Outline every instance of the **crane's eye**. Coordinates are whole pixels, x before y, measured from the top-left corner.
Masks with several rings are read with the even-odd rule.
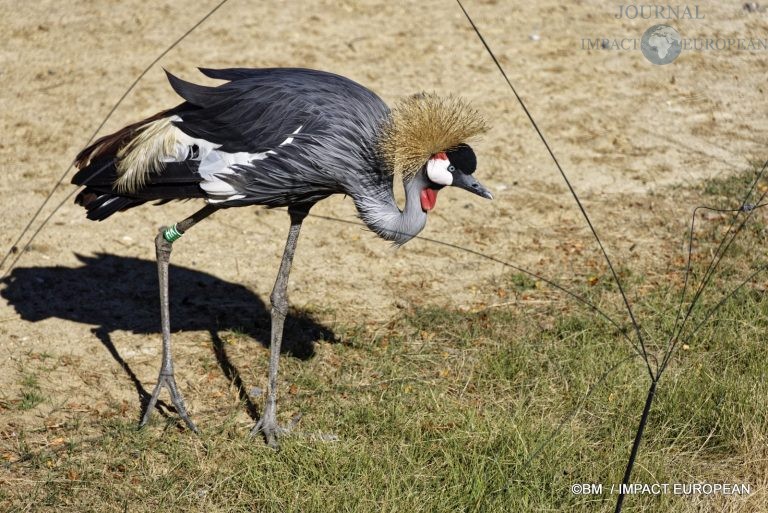
[[[451,165],[449,165],[447,169],[449,172],[453,173],[455,170],[456,169],[455,166]]]

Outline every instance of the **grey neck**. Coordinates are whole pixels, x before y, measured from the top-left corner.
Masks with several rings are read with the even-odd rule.
[[[427,213],[422,210],[420,196],[422,190],[428,185],[423,170],[411,179],[403,183],[406,198],[404,210],[400,210],[395,202],[391,177],[385,187],[380,188],[376,191],[367,191],[354,200],[361,218],[369,228],[382,238],[393,242],[399,246],[410,240],[423,230],[427,220]]]

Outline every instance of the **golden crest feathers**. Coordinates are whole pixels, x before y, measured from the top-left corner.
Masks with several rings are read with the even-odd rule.
[[[432,155],[452,149],[487,131],[488,126],[482,116],[464,100],[455,96],[442,97],[429,93],[421,93],[402,100],[392,110],[390,117],[382,128],[378,143],[378,152],[387,164],[390,171],[402,174],[405,178],[412,177],[423,167]]]

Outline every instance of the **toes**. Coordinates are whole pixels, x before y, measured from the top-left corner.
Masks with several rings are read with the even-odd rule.
[[[277,433],[272,432],[265,435],[266,437],[266,442],[268,446],[272,449],[276,451],[280,451],[280,447],[277,438]]]
[[[192,431],[197,434],[201,433],[200,432],[196,425],[194,423],[189,417],[189,416],[185,414],[183,415],[179,414],[184,421],[188,428]]]
[[[252,428],[250,432],[250,436],[253,437],[257,436],[262,433],[262,422],[260,419],[253,428]]]
[[[277,451],[279,450],[278,436],[286,431],[282,429],[275,423],[271,422],[265,422],[262,417],[257,423],[251,431],[251,436],[253,437],[258,435],[262,435],[266,444],[271,448]]]
[[[297,425],[301,419],[303,415],[301,412],[300,412],[295,415],[294,415],[289,423],[288,427],[284,431],[289,432]]]
[[[148,403],[145,411],[139,424],[139,429],[146,425],[157,403],[160,392],[163,388],[167,388],[171,397],[172,403],[177,413],[185,423],[190,430],[199,434],[199,430],[190,418],[183,401],[183,399],[177,387],[173,375],[165,375],[161,373],[152,395]]]

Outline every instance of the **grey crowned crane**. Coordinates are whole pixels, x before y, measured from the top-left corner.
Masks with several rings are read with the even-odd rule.
[[[287,283],[302,222],[314,204],[333,194],[350,195],[363,222],[379,236],[400,246],[418,234],[426,226],[427,212],[434,208],[438,192],[445,186],[459,187],[490,200],[493,196],[472,175],[476,167],[476,156],[466,142],[487,129],[478,113],[458,98],[421,94],[406,99],[391,111],[375,93],[347,78],[322,71],[290,68],[242,69],[200,69],[208,77],[228,81],[217,87],[198,86],[167,74],[171,85],[185,102],[99,139],[77,155],[73,184],[85,186],[76,198],[91,220],[104,220],[113,214],[150,201],[166,202],[175,199],[204,198],[205,207],[173,226],[161,228],[155,240],[159,280],[163,349],[159,378],[139,426],[146,424],[163,387],[167,387],[176,410],[191,430],[198,431],[187,412],[174,378],[171,353],[168,290],[168,267],[173,242],[193,226],[220,208],[251,205],[287,208],[291,220],[287,241],[271,297],[271,329],[269,373],[265,408],[252,433],[262,433],[268,445],[277,448],[277,438],[281,431],[276,418],[278,364],[284,323],[287,312]],[[392,189],[395,175],[402,174],[406,200],[403,211],[398,208]]]

